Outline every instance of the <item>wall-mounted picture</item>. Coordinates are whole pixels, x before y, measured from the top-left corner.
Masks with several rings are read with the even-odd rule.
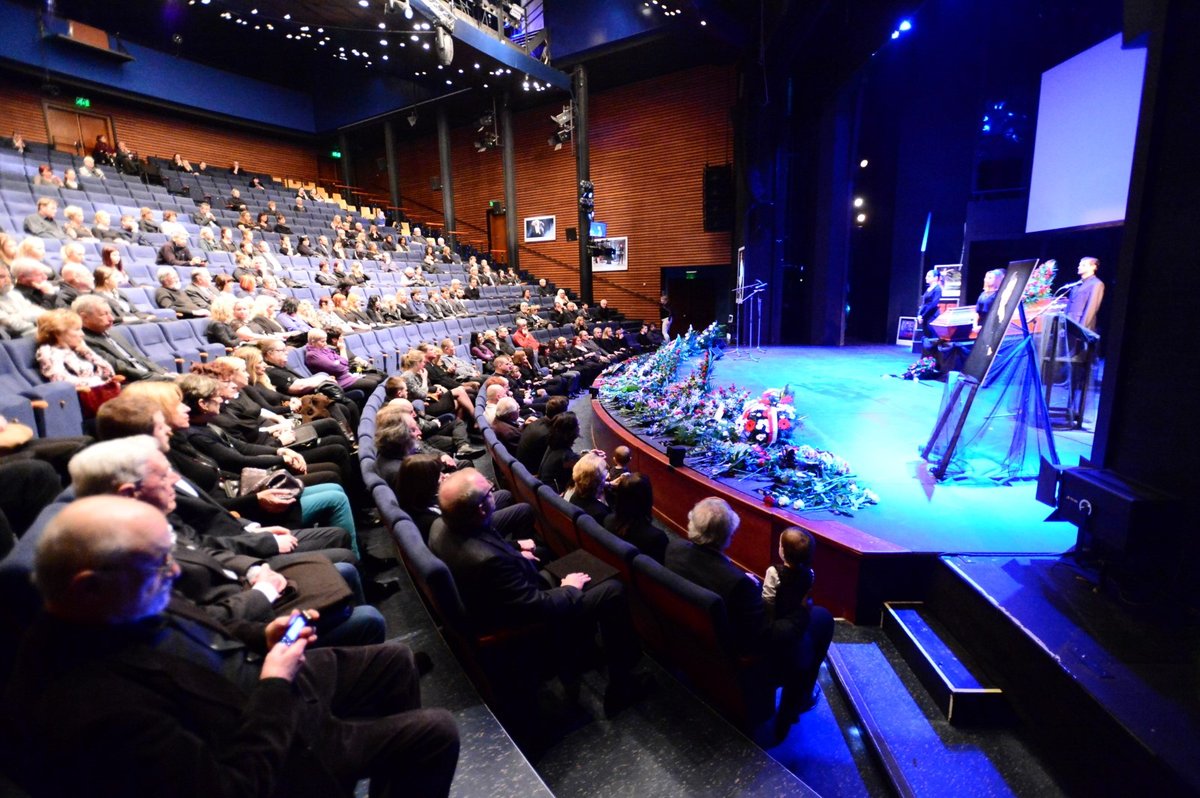
[[[938,273],[942,279],[942,301],[955,300],[961,298],[962,264],[957,264],[934,265],[934,271]]]
[[[525,243],[538,242],[556,241],[556,216],[544,216],[527,217],[524,219]]]
[[[626,271],[628,267],[627,237],[612,237],[610,238],[597,238],[592,240],[592,268],[594,272],[613,271]]]

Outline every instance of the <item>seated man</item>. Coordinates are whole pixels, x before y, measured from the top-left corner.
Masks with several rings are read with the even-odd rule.
[[[26,233],[41,238],[50,238],[64,240],[68,237],[61,227],[55,220],[58,207],[57,201],[49,197],[43,196],[38,199],[35,213],[31,214],[24,219],[23,228]]]
[[[161,286],[155,290],[155,303],[160,307],[174,310],[180,318],[204,317],[208,315],[208,310],[200,307],[187,295],[186,290],[180,287],[179,277],[174,268],[170,266],[163,266],[157,270],[156,276]]]
[[[109,303],[102,297],[93,294],[77,297],[70,307],[80,316],[85,344],[112,366],[115,373],[124,377],[127,383],[152,377],[166,378],[166,370],[141,354],[135,346],[125,338],[122,332],[113,329],[114,317]]]
[[[494,524],[494,487],[476,469],[464,469],[448,476],[439,487],[438,498],[442,516],[431,528],[429,548],[446,563],[453,575],[468,614],[480,633],[497,632],[537,622],[551,627],[563,650],[561,676],[570,694],[577,688],[583,664],[577,657],[585,649],[599,626],[609,678],[604,700],[606,714],[612,716],[644,697],[649,685],[647,678],[640,678],[632,671],[640,656],[640,645],[632,629],[623,584],[612,578],[584,590],[591,578],[586,573],[570,573],[555,586],[537,567],[533,540],[518,538],[515,544],[505,540],[505,531]],[[518,522],[521,516],[510,511],[527,504],[506,508],[507,521]],[[533,512],[529,509],[526,521],[531,527]]]
[[[453,718],[443,710],[420,710],[418,674],[411,651],[399,643],[343,649],[310,649],[314,631],[304,628],[291,644],[281,639],[295,614],[274,617],[269,623],[216,624],[189,602],[172,598],[171,589],[181,570],[172,555],[173,535],[165,516],[149,505],[118,496],[83,498],[64,509],[50,524],[38,546],[34,572],[46,607],[22,647],[4,711],[22,730],[18,755],[26,782],[54,795],[150,796],[163,794],[163,785],[176,784],[170,791],[200,795],[323,796],[352,793],[357,779],[370,777],[372,796],[447,796],[457,761],[458,741]]]
[[[776,732],[781,738],[802,712],[814,707],[819,693],[815,682],[833,635],[833,619],[828,611],[820,607],[811,607],[806,625],[789,621],[768,624],[759,581],[732,562],[725,553],[741,520],[723,499],[712,497],[699,501],[688,515],[688,543],[674,541],[667,549],[664,563],[668,569],[717,594],[723,599],[738,653],[765,653],[774,683],[783,685],[783,691],[776,718]]]
[[[160,265],[197,265],[205,263],[204,258],[193,254],[190,249],[187,232],[176,230],[171,236],[169,241],[161,247],[158,253],[156,262]]]

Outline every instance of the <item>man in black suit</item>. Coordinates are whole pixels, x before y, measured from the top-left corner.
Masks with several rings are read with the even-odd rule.
[[[420,709],[418,674],[411,651],[399,643],[337,649],[310,649],[314,633],[304,628],[293,643],[280,642],[295,613],[264,623],[217,624],[190,603],[170,596],[179,573],[167,519],[151,506],[127,498],[106,496],[82,499],[65,508],[49,525],[38,549],[35,571],[46,609],[24,642],[5,701],[5,716],[19,724],[21,780],[56,795],[150,796],[174,789],[203,796],[231,791],[266,796],[324,796],[349,793],[359,778],[370,777],[372,795],[446,796],[458,761],[458,738],[453,719],[446,711]]]
[[[688,515],[688,543],[673,541],[668,547],[664,563],[668,569],[722,597],[738,653],[765,653],[770,665],[773,679],[784,687],[776,719],[776,733],[781,737],[800,714],[814,706],[818,695],[816,681],[833,634],[833,618],[826,609],[814,606],[809,609],[807,626],[797,625],[791,619],[768,624],[765,612],[760,581],[734,564],[725,553],[741,520],[723,499],[712,497],[699,501]]]
[[[42,238],[50,238],[64,240],[68,237],[55,219],[57,211],[57,201],[52,198],[43,196],[38,199],[36,212],[26,217],[23,223],[24,232]]]
[[[104,298],[96,295],[83,295],[74,301],[70,307],[81,317],[85,343],[112,366],[117,374],[123,376],[128,383],[152,377],[167,377],[167,371],[140,353],[124,336],[122,332],[113,329],[114,318],[109,304]]]
[[[550,420],[566,410],[568,406],[568,398],[563,396],[552,396],[547,400],[543,416],[527,422],[522,427],[520,440],[514,452],[515,458],[534,474],[538,471],[548,445],[550,430]]]
[[[431,527],[429,548],[446,563],[454,577],[469,616],[480,633],[496,632],[532,624],[546,624],[561,642],[563,658],[561,676],[571,693],[578,685],[582,663],[568,660],[586,648],[598,625],[602,638],[609,680],[604,699],[606,714],[611,716],[643,697],[649,684],[632,671],[642,652],[631,624],[623,584],[613,578],[586,588],[591,578],[585,573],[570,573],[555,587],[546,574],[539,574],[532,540],[523,539],[511,544],[493,524],[495,510],[494,487],[480,472],[470,468],[451,473],[441,484],[438,495],[442,517]]]

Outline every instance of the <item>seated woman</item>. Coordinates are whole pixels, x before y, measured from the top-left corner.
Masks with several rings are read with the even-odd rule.
[[[768,624],[759,582],[724,555],[741,520],[727,503],[720,498],[706,498],[697,503],[688,516],[688,542],[668,546],[664,562],[668,569],[719,595],[723,599],[737,654],[763,653],[767,658],[773,683],[784,686],[774,729],[781,738],[802,712],[814,706],[818,695],[816,682],[820,667],[833,636],[833,619],[829,612],[819,606],[811,608],[805,625],[797,624],[792,620],[778,626]]]
[[[587,452],[578,459],[572,469],[572,479],[573,491],[569,500],[571,504],[580,507],[599,523],[603,524],[611,512],[605,500],[605,490],[607,478],[607,463],[603,456],[595,452]]]
[[[212,302],[209,309],[209,320],[205,330],[206,339],[211,343],[217,343],[225,346],[227,350],[232,350],[241,344],[234,326],[234,305],[236,301],[235,297],[222,291]],[[214,284],[218,284],[219,278],[225,275],[218,275],[214,280]]]
[[[643,553],[662,564],[669,541],[668,533],[656,525],[653,519],[653,493],[651,483],[647,476],[636,472],[625,474],[615,480],[609,488],[611,512],[603,524],[605,528],[635,546]]]
[[[330,343],[329,337],[324,329],[313,329],[308,332],[307,343],[305,350],[305,363],[311,371],[326,373],[333,377],[344,391],[359,391],[364,396],[369,396],[383,379],[374,374],[360,376],[351,371],[349,359]]]
[[[485,371],[490,370],[491,364],[497,353],[489,346],[487,341],[477,332],[470,332],[470,352],[471,356],[483,362]]]
[[[573,446],[580,433],[577,416],[569,411],[557,415],[550,423],[550,432],[546,450],[538,469],[538,478],[561,495],[570,484],[575,463],[579,459],[579,455],[573,451]]]
[[[193,173],[193,168],[188,160],[183,158],[180,153],[175,153],[172,158],[171,168],[177,171],[188,173]]]
[[[451,413],[461,416],[465,413],[468,417],[473,411],[473,406],[465,388],[459,387],[450,390],[441,385],[430,385],[426,368],[426,354],[418,349],[410,349],[401,360],[402,376],[406,384],[409,400],[425,402],[425,412],[432,416],[438,416],[444,413]]]
[[[423,540],[427,543],[432,525],[441,516],[437,497],[438,489],[444,472],[442,463],[439,457],[431,454],[412,454],[403,459],[400,468],[391,484],[400,507],[410,516],[420,532]]]
[[[85,344],[80,316],[67,308],[48,311],[40,316],[37,323],[36,340],[37,344],[36,361],[43,377],[52,382],[66,382],[74,385],[80,396],[81,407],[86,417],[92,417],[103,401],[119,392],[121,379],[115,375],[113,367]]]
[[[128,323],[155,320],[154,314],[138,309],[118,287],[118,271],[107,266],[98,266],[93,274],[95,285],[94,293],[106,300],[112,312],[115,323]]]

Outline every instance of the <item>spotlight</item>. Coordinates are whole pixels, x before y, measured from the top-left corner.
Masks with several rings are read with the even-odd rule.
[[[435,39],[436,51],[439,63],[444,66],[448,66],[452,63],[454,56],[454,41],[453,37],[448,29],[439,24],[436,28],[435,33]]]
[[[901,32],[906,32],[912,29],[912,24],[910,20],[906,19],[900,22],[898,29]]]
[[[861,225],[866,222],[867,217],[865,213],[861,213],[856,216],[856,222]]]
[[[861,160],[859,164],[860,168],[866,168],[869,164],[869,160],[865,158]]]
[[[551,134],[547,142],[556,151],[561,150],[564,144],[570,141],[571,137],[571,129],[563,129]]]
[[[855,208],[859,208],[863,207],[864,203],[864,199],[861,197],[856,197],[853,201],[853,205]]]
[[[900,34],[901,33],[897,30],[892,32],[890,38],[894,40],[899,38]]]

